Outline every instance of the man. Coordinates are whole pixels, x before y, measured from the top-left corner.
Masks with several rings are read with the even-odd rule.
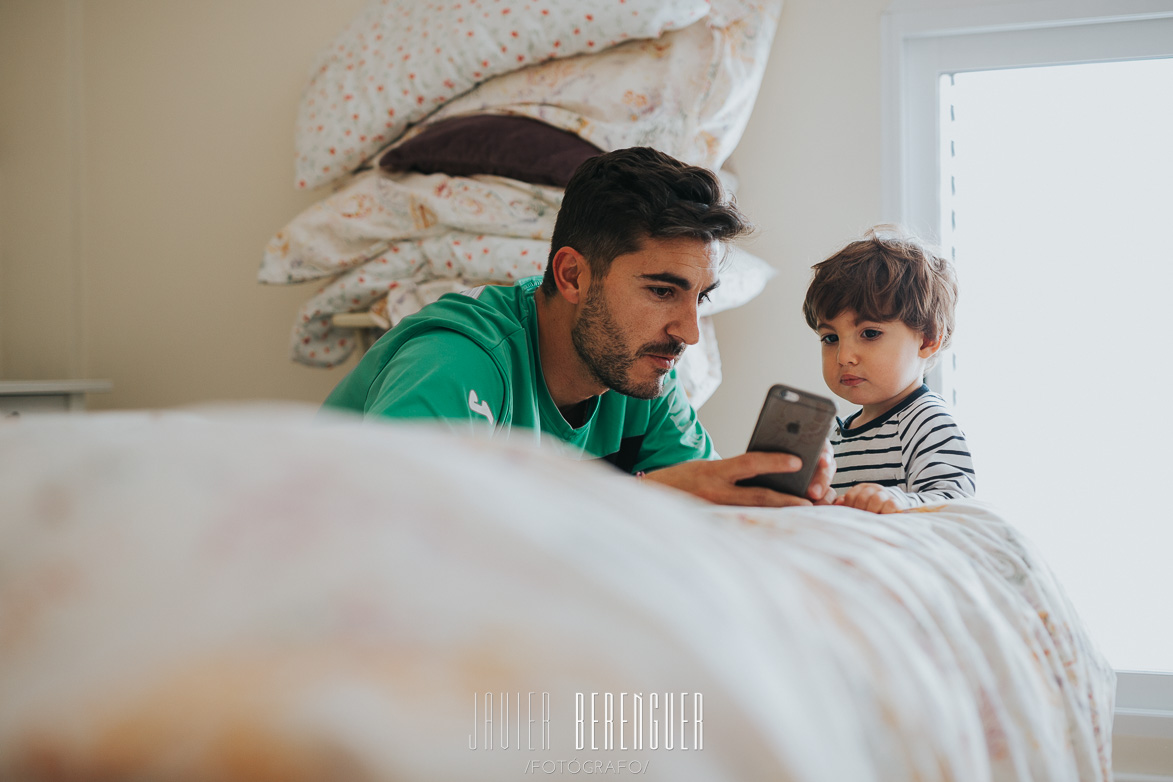
[[[813,478],[808,500],[757,487],[737,487],[736,481],[762,473],[796,471],[800,460],[785,454],[751,453],[718,461],[711,441],[677,382],[674,366],[686,347],[699,341],[698,306],[716,287],[725,244],[752,228],[723,193],[717,176],[649,148],[632,148],[599,155],[583,163],[568,184],[554,230],[546,273],[508,288],[491,286],[444,298],[402,321],[378,341],[326,400],[325,406],[399,418],[435,418],[461,430],[490,427],[500,436],[555,437],[632,474],[723,504],[782,506],[827,500],[833,464],[828,447]]]

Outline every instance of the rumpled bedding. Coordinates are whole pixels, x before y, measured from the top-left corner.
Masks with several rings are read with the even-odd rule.
[[[295,134],[298,187],[314,187],[337,178],[447,102],[495,76],[548,61],[603,51],[626,41],[658,37],[666,31],[684,28],[711,14],[710,0],[461,0],[369,0],[344,31],[320,52],[301,97]]]
[[[264,284],[290,284],[322,279],[323,284],[297,314],[289,345],[293,361],[328,368],[347,360],[359,342],[354,329],[334,326],[333,315],[376,309],[402,317],[428,303],[428,291],[471,288],[486,283],[505,284],[543,271],[562,189],[491,176],[462,177],[363,170],[339,181],[336,191],[291,221],[268,242],[257,279]],[[653,146],[686,161],[718,170],[740,139],[758,91],[783,0],[719,0],[700,21],[655,37],[629,41],[592,54],[557,59],[499,75],[463,94],[439,100],[431,113],[387,146],[399,145],[443,119],[474,114],[507,114],[530,117],[576,134],[606,151],[636,145]],[[759,294],[773,272],[764,261],[739,250],[724,271],[721,297],[706,310],[706,316],[742,304]],[[688,352],[685,390],[698,408],[721,380],[716,344],[703,344]],[[375,67],[374,58],[353,64],[358,69]],[[715,334],[710,321],[703,330],[710,342]],[[540,13],[526,5],[525,14]]]
[[[879,516],[841,507],[745,510],[710,506],[567,454],[493,440],[465,439],[421,425],[313,418],[311,410],[264,407],[30,418],[0,424],[0,779],[294,780],[374,779],[513,780],[529,773],[575,778],[582,768],[666,780],[1109,780],[1113,676],[1045,562],[1010,522],[977,501],[954,502],[922,512]],[[575,698],[619,694],[703,695],[702,748],[690,724],[668,745],[604,749],[602,722],[577,743]],[[500,706],[508,693],[507,749],[483,747],[484,694]],[[550,704],[546,715],[517,708],[545,694]],[[548,745],[538,739],[548,716]]]
[[[445,104],[404,136],[404,140],[446,118],[476,113],[503,113],[530,117],[578,135],[602,149],[611,150],[634,146],[653,146],[691,164],[719,170],[739,142],[758,94],[783,3],[779,0],[713,0],[709,16],[683,29],[669,32],[655,39],[632,41],[592,55],[558,60],[504,74]]]
[[[501,177],[452,177],[442,174],[389,174],[380,170],[361,175],[349,186],[310,208],[269,242],[259,276],[264,283],[299,282],[326,278],[325,284],[304,305],[296,318],[290,353],[301,363],[329,368],[346,360],[357,344],[352,330],[335,326],[333,314],[377,310],[391,326],[441,295],[488,283],[509,284],[544,271],[549,251],[549,239],[562,196],[561,188],[529,184]],[[702,307],[702,343],[687,350],[679,373],[695,407],[706,401],[720,381],[720,363],[710,316],[752,300],[775,272],[764,260],[733,247],[721,274],[721,284]]]

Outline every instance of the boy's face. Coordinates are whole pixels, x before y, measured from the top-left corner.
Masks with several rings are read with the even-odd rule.
[[[854,424],[859,425],[880,416],[896,405],[922,384],[926,362],[939,348],[940,341],[928,342],[923,333],[912,329],[900,321],[862,321],[854,311],[846,310],[828,320],[820,321],[817,328],[821,343],[824,381],[836,395],[863,408],[863,412]]]

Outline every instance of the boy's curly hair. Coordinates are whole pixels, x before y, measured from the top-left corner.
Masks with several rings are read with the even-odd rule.
[[[812,267],[814,273],[802,307],[806,321],[812,329],[846,310],[854,311],[862,319],[880,321],[900,320],[911,329],[921,332],[931,341],[941,336],[943,348],[948,346],[953,333],[958,287],[953,263],[912,235],[895,226],[881,225],[869,230],[861,240],[850,243],[836,254]]]

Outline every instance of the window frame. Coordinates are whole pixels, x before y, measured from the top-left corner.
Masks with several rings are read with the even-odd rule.
[[[940,242],[941,182],[938,85],[941,75],[966,71],[1124,60],[1173,56],[1173,0],[1039,0],[1008,4],[940,8],[908,7],[918,0],[897,0],[881,18],[882,214],[935,242]],[[1116,736],[1173,741],[1173,672],[1118,671],[1114,732]],[[928,384],[948,398],[952,398],[952,355],[946,355],[928,375]]]

